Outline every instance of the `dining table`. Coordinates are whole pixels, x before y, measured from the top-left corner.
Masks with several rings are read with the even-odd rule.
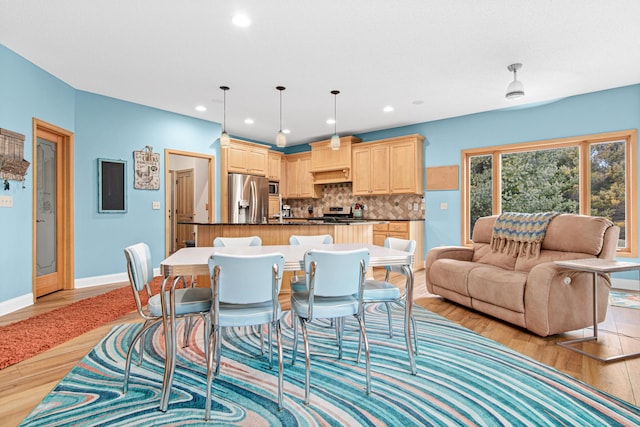
[[[407,281],[407,289],[404,318],[405,339],[411,374],[416,375],[417,371],[412,343],[410,323],[413,297],[413,286],[414,282],[412,265],[414,255],[408,252],[371,244],[354,243],[306,245],[276,245],[232,247],[188,247],[180,249],[162,261],[160,267],[163,278],[160,296],[163,316],[163,324],[165,335],[165,366],[160,407],[161,412],[167,410],[175,368],[177,339],[176,338],[175,291],[176,286],[187,277],[209,275],[208,261],[211,255],[216,254],[245,255],[257,255],[277,252],[283,254],[285,259],[284,271],[304,271],[304,254],[311,249],[318,249],[332,251],[346,251],[366,248],[369,252],[369,267],[381,267],[389,265],[401,266],[406,273]]]

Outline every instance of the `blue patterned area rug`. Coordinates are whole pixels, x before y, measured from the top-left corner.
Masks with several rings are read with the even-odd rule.
[[[372,394],[367,396],[364,389],[364,360],[358,365],[354,361],[357,342],[355,323],[347,322],[344,360],[338,361],[333,331],[328,324],[317,323],[309,328],[312,345],[310,406],[304,406],[304,365],[303,356],[294,367],[290,365],[292,330],[284,327],[285,361],[284,410],[278,413],[276,402],[276,369],[269,371],[265,356],[260,355],[258,336],[243,328],[226,329],[224,336],[221,375],[214,380],[212,421],[208,425],[395,425],[399,426],[420,425],[564,425],[583,426],[640,425],[640,408],[632,406],[419,307],[414,310],[420,334],[420,354],[417,358],[418,375],[410,376],[403,340],[401,311],[394,311],[394,339],[386,336],[386,314],[374,306],[367,315],[367,326],[372,347]],[[158,411],[163,365],[163,335],[159,329],[147,335],[145,360],[140,367],[134,363],[128,394],[122,395],[124,359],[130,340],[140,325],[122,325],[114,328],[57,386],[23,422],[23,426],[132,426],[203,425],[206,372],[202,347],[202,325],[201,321],[188,348],[179,348],[179,359],[168,412]]]

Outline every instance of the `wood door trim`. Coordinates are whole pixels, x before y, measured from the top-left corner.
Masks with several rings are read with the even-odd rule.
[[[208,161],[208,186],[209,190],[208,199],[209,206],[208,215],[208,222],[212,223],[214,219],[215,205],[215,156],[165,148],[164,152],[165,176],[165,256],[169,256],[171,250],[170,215],[170,190],[171,180],[169,168],[169,159],[170,155],[176,155],[207,159]]]
[[[37,206],[37,140],[39,132],[45,132],[52,133],[61,138],[61,142],[56,149],[60,156],[57,161],[57,167],[60,172],[58,176],[60,179],[56,201],[58,213],[56,228],[64,232],[57,234],[58,253],[63,257],[59,261],[60,274],[63,290],[74,289],[74,160],[74,133],[33,117],[32,122],[32,163],[31,167],[32,175],[32,290],[34,303],[36,299],[36,232]]]

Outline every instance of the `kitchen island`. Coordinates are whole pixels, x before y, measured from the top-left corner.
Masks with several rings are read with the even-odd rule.
[[[289,244],[289,236],[294,235],[309,235],[330,234],[333,238],[335,243],[373,243],[373,224],[381,221],[366,221],[335,223],[325,223],[300,220],[302,221],[285,221],[281,223],[247,224],[207,223],[190,223],[196,227],[196,246],[211,246],[213,241],[217,237],[235,237],[260,236],[263,245],[276,245]]]
[[[288,245],[290,235],[312,235],[329,234],[333,237],[334,243],[356,243],[371,244],[373,240],[373,224],[381,221],[363,221],[347,223],[321,223],[313,221],[286,221],[279,223],[247,224],[212,223],[178,223],[181,224],[195,226],[196,246],[207,247],[213,245],[213,240],[217,237],[237,237],[260,236],[263,245]],[[282,292],[289,293],[289,283],[292,272],[284,272],[282,284]],[[198,277],[198,283],[208,283],[208,277]]]

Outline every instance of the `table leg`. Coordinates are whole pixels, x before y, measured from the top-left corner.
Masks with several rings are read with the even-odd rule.
[[[574,344],[598,340],[598,299],[597,295],[598,287],[598,273],[593,271],[593,299],[592,297],[593,305],[593,334],[588,337],[560,342],[556,343],[566,348],[604,363],[623,360],[640,356],[640,352],[612,356],[604,358],[577,348],[571,346]]]
[[[412,376],[417,374],[416,364],[414,355],[413,342],[411,334],[411,322],[413,299],[413,292],[414,280],[413,271],[410,265],[406,265],[402,267],[406,274],[407,280],[407,288],[405,306],[405,316],[404,323],[406,344],[409,360]]]

